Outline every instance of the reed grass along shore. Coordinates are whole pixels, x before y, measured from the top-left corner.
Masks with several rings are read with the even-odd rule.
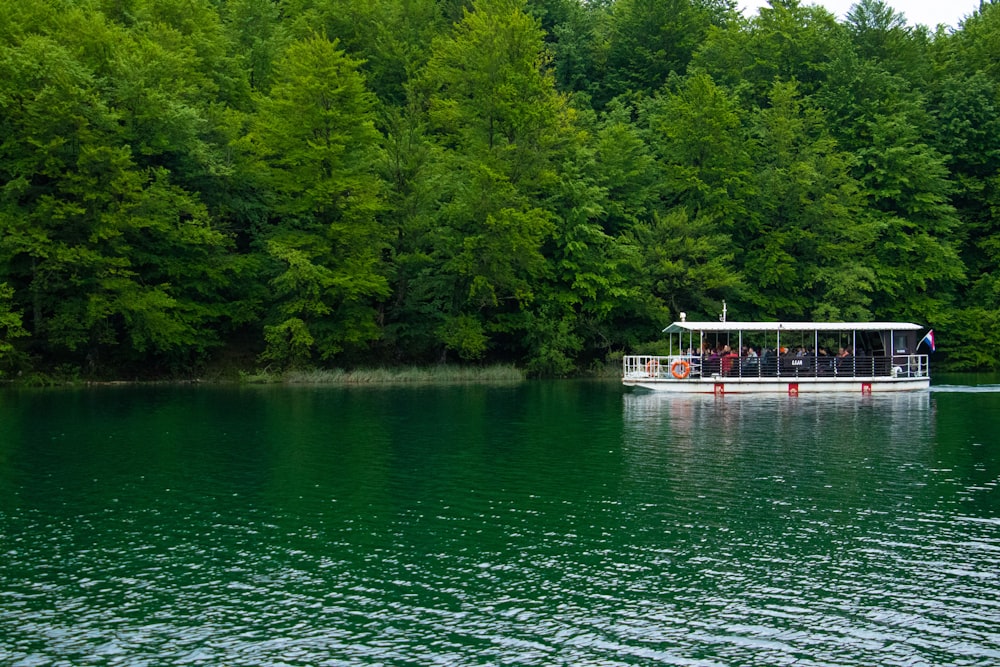
[[[525,380],[524,372],[512,365],[491,365],[483,367],[442,366],[356,369],[357,370],[329,369],[294,370],[278,373],[259,371],[252,373],[240,373],[241,382],[257,384],[275,383],[290,384],[339,385],[443,384],[515,384]]]

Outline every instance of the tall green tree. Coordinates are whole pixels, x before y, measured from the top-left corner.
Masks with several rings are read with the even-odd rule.
[[[845,19],[845,25],[855,52],[862,61],[875,64],[889,72],[904,77],[913,85],[927,85],[933,76],[929,54],[930,39],[925,28],[921,27],[912,28],[908,26],[905,15],[896,11],[883,0],[859,0],[850,10]]]
[[[852,157],[839,149],[823,128],[822,116],[801,98],[794,83],[774,83],[768,107],[758,112],[753,124],[756,141],[754,160],[757,194],[750,206],[749,223],[733,232],[742,251],[739,263],[750,286],[748,298],[753,306],[752,316],[769,318],[868,319],[876,280],[874,268],[866,261],[874,242],[874,230],[859,217],[863,202],[858,182],[851,176]]]
[[[554,228],[553,216],[542,200],[558,180],[555,158],[567,135],[568,112],[565,99],[557,93],[544,56],[542,30],[517,0],[480,0],[455,28],[454,34],[437,40],[416,91],[425,109],[428,128],[434,144],[433,166],[421,175],[421,188],[434,189],[434,211],[427,219],[418,219],[402,233],[408,236],[420,235],[410,256],[402,260],[411,265],[417,254],[427,257],[418,273],[407,284],[415,299],[401,315],[405,320],[418,314],[436,321],[435,334],[444,351],[453,350],[466,359],[480,358],[492,347],[520,348],[525,314],[536,300],[536,286],[548,267],[542,249]]]
[[[635,312],[645,316],[646,335],[653,333],[657,324],[677,318],[680,312],[701,313],[709,316],[720,311],[723,299],[743,296],[746,290],[742,277],[735,265],[736,248],[730,235],[720,232],[716,222],[705,216],[691,217],[685,208],[677,207],[654,215],[652,219],[636,226],[629,234],[634,248],[636,282],[644,301]]]
[[[709,75],[698,72],[684,78],[676,77],[660,94],[641,105],[640,121],[657,167],[657,201],[651,213],[632,229],[631,236],[643,269],[638,279],[646,294],[660,303],[660,320],[676,316],[679,311],[716,313],[723,299],[735,300],[745,286],[735,263],[734,230],[745,222],[747,201],[752,192],[751,163],[746,134],[734,96],[716,86]]]
[[[1000,38],[1000,4],[991,0],[981,2],[979,9],[963,21],[960,29],[949,39],[945,40],[944,49],[967,74],[981,72],[994,81],[1000,81],[1000,64],[996,57],[998,42]]]
[[[636,223],[637,217],[630,209],[634,206],[640,208],[652,194],[651,187],[655,177],[652,160],[637,134],[614,119],[588,124],[588,129],[580,128],[567,143],[559,170],[559,182],[548,196],[556,227],[544,250],[550,269],[540,290],[539,305],[528,314],[529,322],[525,334],[531,370],[544,375],[564,375],[577,366],[605,358],[613,349],[620,348],[630,333],[622,323],[635,317],[645,304],[633,271],[633,252],[626,230]],[[620,151],[612,165],[608,156],[616,151]]]
[[[997,277],[1000,266],[1000,228],[997,223],[1000,200],[1000,74],[991,55],[1000,41],[1000,6],[992,2],[981,4],[980,10],[965,20],[958,31],[934,40],[935,63],[943,72],[931,93],[929,105],[934,115],[932,144],[945,159],[953,188],[951,198],[960,222],[954,233],[960,242],[960,256],[967,269],[968,281],[957,302],[942,319],[942,348],[953,367],[964,369],[996,369],[999,365],[990,351],[1000,344],[997,325],[1000,321],[1000,281]]]
[[[448,22],[445,16],[448,10],[435,0],[286,0],[282,5],[282,11],[288,18],[289,29],[295,37],[302,39],[317,31],[331,39],[335,39],[347,54],[358,60],[368,86],[382,104],[398,108],[406,104],[406,83],[426,63],[432,38],[446,30]]]
[[[828,63],[845,47],[844,29],[828,11],[817,5],[805,5],[798,0],[770,0],[768,6],[760,8],[758,15],[745,22],[729,22],[724,29],[711,31],[700,45],[692,59],[692,66],[711,75],[716,82],[736,92],[751,105],[761,106],[767,104],[774,80],[797,81],[800,93],[807,97],[823,87]]]
[[[876,0],[866,0],[853,7],[846,24],[851,48],[840,51],[830,63],[825,87],[815,95],[816,102],[824,108],[828,127],[839,144],[856,156],[850,171],[859,184],[865,202],[861,215],[876,235],[870,258],[875,277],[872,304],[879,316],[928,321],[940,327],[946,322],[947,305],[965,276],[955,237],[958,222],[950,198],[953,191],[944,156],[932,147],[933,129],[937,124],[927,106],[927,96],[919,84],[934,77],[928,64],[930,52],[925,33],[905,27],[903,17]]]
[[[606,61],[607,43],[602,30],[607,14],[606,2],[582,2],[578,0],[531,0],[528,4],[529,12],[540,19],[545,33],[547,47],[552,54],[552,65],[557,87],[564,92],[580,92],[599,96],[604,94],[599,70]]]
[[[606,69],[603,73],[603,90],[600,98],[605,101],[625,93],[651,93],[661,87],[672,73],[684,73],[693,55],[713,26],[718,27],[736,23],[735,2],[720,0],[616,0],[611,6],[606,38],[607,42]]]
[[[875,250],[878,298],[875,303],[878,312],[890,317],[917,317],[931,322],[944,320],[957,286],[964,280],[965,270],[957,249],[955,235],[959,222],[950,200],[953,188],[943,156],[926,143],[904,114],[874,117],[865,124],[865,130],[871,137],[870,142],[856,151],[859,160],[856,172],[874,228],[879,230]]]
[[[627,232],[637,224],[651,219],[655,211],[660,207],[663,196],[663,182],[664,174],[647,139],[643,134],[641,127],[632,120],[633,108],[617,101],[611,103],[594,129],[594,159],[597,163],[592,170],[595,181],[604,192],[601,216],[602,227],[608,234],[617,235]]]
[[[389,293],[382,256],[388,238],[376,215],[382,207],[382,182],[373,172],[378,156],[379,136],[374,126],[373,100],[358,70],[360,65],[324,37],[316,36],[293,43],[278,62],[270,94],[261,98],[248,140],[259,159],[262,178],[270,190],[271,218],[257,239],[272,264],[271,282],[274,298],[264,330],[267,347],[262,358],[284,364],[302,364],[314,358],[328,359],[346,350],[359,349],[378,336],[375,304]]]
[[[667,204],[683,206],[691,218],[704,218],[714,222],[722,233],[731,233],[746,217],[746,199],[752,193],[751,146],[736,98],[726,90],[718,86],[707,73],[696,72],[676,83],[643,107],[643,120],[646,125],[650,144],[660,160],[663,188]]]
[[[228,38],[234,46],[240,63],[252,90],[266,93],[269,89],[273,78],[275,62],[288,41],[288,29],[281,19],[281,5],[270,0],[228,0],[222,7],[224,27]]]

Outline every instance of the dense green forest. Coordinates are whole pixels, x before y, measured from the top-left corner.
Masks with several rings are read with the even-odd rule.
[[[0,3],[0,360],[7,373],[63,370],[89,377],[185,375],[222,362],[248,367],[363,366],[449,362],[513,362],[538,375],[563,375],[606,363],[627,350],[655,350],[661,328],[686,310],[689,319],[716,318],[725,299],[730,319],[908,320],[934,327],[940,344],[935,361],[957,369],[1000,369],[1000,6],[987,2],[956,29],[913,27],[886,2],[861,0],[842,22],[818,6],[778,0],[746,19],[729,0],[20,0]]]

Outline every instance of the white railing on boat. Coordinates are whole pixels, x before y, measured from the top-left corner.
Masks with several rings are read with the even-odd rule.
[[[702,357],[695,355],[670,355],[666,356],[654,355],[628,355],[623,358],[623,372],[625,378],[642,379],[684,379],[702,377]]]
[[[906,355],[852,356],[844,357],[822,356],[780,356],[765,354],[758,357],[742,357],[735,355],[716,357],[703,357],[699,355],[628,355],[623,358],[623,378],[628,380],[674,381],[729,378],[832,378],[926,378],[929,373],[928,355],[910,354]]]

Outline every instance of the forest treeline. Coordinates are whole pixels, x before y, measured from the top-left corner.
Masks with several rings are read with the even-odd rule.
[[[0,360],[7,372],[63,369],[89,376],[185,374],[225,360],[250,367],[345,366],[453,361],[515,363],[538,375],[563,375],[604,363],[627,350],[656,350],[661,328],[685,311],[690,319],[716,319],[725,299],[730,319],[907,320],[936,329],[939,360],[956,369],[1000,369],[1000,7],[988,2],[956,28],[908,27],[905,17],[880,0],[860,0],[842,22],[818,6],[778,0],[745,19],[730,0],[20,0],[0,3]]]

